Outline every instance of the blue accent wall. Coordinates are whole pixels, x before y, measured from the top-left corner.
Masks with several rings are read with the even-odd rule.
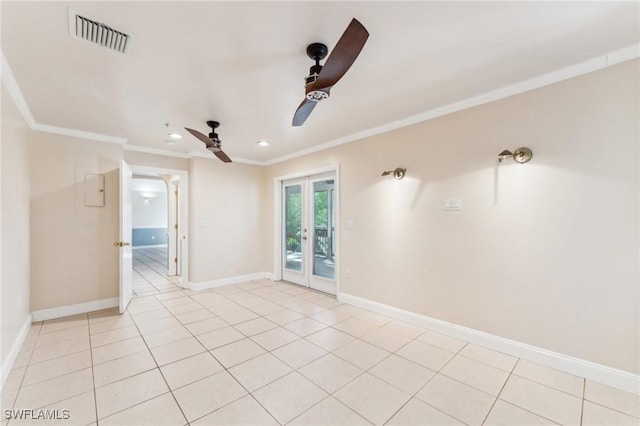
[[[162,245],[167,243],[167,228],[132,228],[132,245],[134,246]]]

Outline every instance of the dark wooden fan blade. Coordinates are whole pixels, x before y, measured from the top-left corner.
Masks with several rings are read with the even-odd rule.
[[[216,151],[213,153],[222,161],[226,163],[229,163],[233,161],[222,151],[220,150]]]
[[[293,118],[293,126],[301,126],[306,120],[315,107],[317,102],[310,101],[305,98],[296,111]]]
[[[365,27],[358,21],[354,17],[328,57],[319,75],[318,79],[313,85],[314,89],[330,88],[338,82],[350,68],[362,50],[368,38],[369,34]]]
[[[203,134],[195,130],[187,128],[184,129],[186,130],[198,139],[205,143],[207,148],[212,147],[213,143],[210,139],[210,138]]]

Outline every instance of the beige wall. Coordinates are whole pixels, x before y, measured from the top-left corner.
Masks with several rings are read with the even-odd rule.
[[[639,192],[639,61],[633,61],[537,90],[268,167],[264,183],[264,269],[273,270],[273,178],[339,163],[341,172],[340,221],[353,220],[353,230],[342,229],[340,275],[350,268],[353,278],[340,281],[343,292],[634,373],[640,372],[639,330]],[[523,166],[510,161],[498,167],[496,161],[499,151],[528,145],[534,152],[533,160]],[[380,177],[382,171],[400,166],[407,167],[407,177],[401,181]],[[462,197],[463,211],[443,212],[443,198]]]
[[[118,170],[122,156],[121,145],[88,141],[80,139],[37,132],[32,132],[29,143],[31,174],[31,311],[94,301],[118,296],[118,249],[111,244],[118,239]],[[105,200],[105,207],[86,207],[84,201],[84,177],[86,173],[106,174]]]
[[[28,129],[3,85],[2,85],[2,130],[0,138],[0,174],[1,178],[0,201],[1,234],[0,256],[1,260],[0,264],[1,338],[0,362],[4,365],[6,358],[30,313],[29,267],[29,180],[27,146]]]
[[[189,212],[190,234],[190,264],[189,277],[192,282],[199,283],[229,277],[264,272],[263,231],[263,197],[262,188],[264,168],[256,166],[237,163],[225,164],[216,159],[192,158],[190,172]]]

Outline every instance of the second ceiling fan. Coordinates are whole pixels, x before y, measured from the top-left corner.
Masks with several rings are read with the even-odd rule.
[[[305,78],[305,98],[296,111],[293,118],[293,126],[301,126],[306,120],[315,107],[317,103],[329,97],[331,88],[343,77],[357,58],[368,38],[369,34],[362,24],[354,18],[350,23],[324,64],[320,66],[320,61],[325,58],[328,52],[327,46],[321,43],[310,44],[307,48],[307,54],[316,64],[310,68],[309,76]]]
[[[221,146],[221,141],[218,136],[215,130],[220,124],[219,122],[211,120],[212,121],[207,121],[207,125],[211,128],[211,133],[207,136],[198,131],[188,128],[184,128],[186,130],[198,139],[203,142],[208,150],[214,153],[215,156],[222,161],[226,163],[232,162],[232,160],[222,151]]]

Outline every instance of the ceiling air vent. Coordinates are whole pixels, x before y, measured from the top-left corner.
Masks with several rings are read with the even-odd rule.
[[[69,31],[71,36],[79,38],[118,52],[126,54],[129,52],[133,37],[133,35],[100,22],[96,20],[82,15],[70,9],[69,12]]]

